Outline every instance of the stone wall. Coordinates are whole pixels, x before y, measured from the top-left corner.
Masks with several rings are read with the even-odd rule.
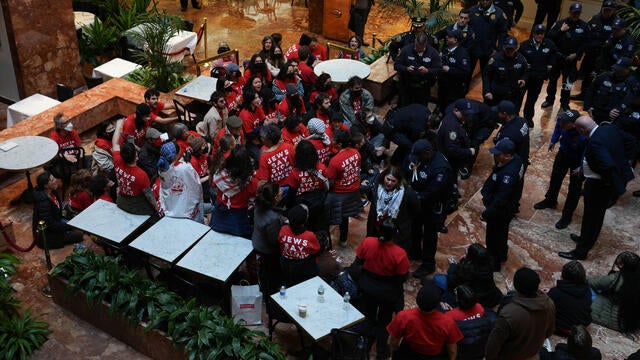
[[[19,91],[22,98],[39,93],[56,98],[56,84],[61,83],[77,88],[84,84],[79,61],[78,45],[75,29],[72,5],[72,0],[1,0],[4,4],[8,36],[15,44],[13,57]]]

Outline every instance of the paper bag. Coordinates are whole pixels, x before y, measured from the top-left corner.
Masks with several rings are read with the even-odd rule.
[[[231,309],[232,315],[236,321],[244,320],[247,325],[260,325],[262,322],[262,293],[261,293],[258,285],[247,285],[231,285]]]

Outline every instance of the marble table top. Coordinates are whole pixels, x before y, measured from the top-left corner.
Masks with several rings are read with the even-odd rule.
[[[143,233],[128,245],[134,248],[158,258],[166,261],[172,263],[210,230],[210,227],[189,219],[179,218],[173,218],[165,216],[161,219],[149,229]]]
[[[93,77],[102,77],[104,81],[109,80],[113,78],[120,78],[124,77],[135,70],[141,67],[141,65],[119,58],[115,58],[93,69]]]
[[[314,67],[314,73],[319,76],[323,73],[327,73],[331,75],[332,81],[338,83],[345,83],[353,76],[358,76],[363,79],[370,75],[371,69],[368,65],[360,61],[348,59],[332,59],[330,60],[322,61]]]
[[[23,136],[10,139],[0,143],[0,169],[11,170],[26,170],[40,166],[48,162],[56,156],[58,152],[58,144],[49,138],[41,136]]]
[[[206,102],[210,100],[211,94],[215,91],[216,87],[217,79],[207,76],[200,75],[195,79],[188,83],[183,87],[176,92],[176,94]]]
[[[89,233],[119,244],[123,241],[146,221],[151,217],[148,215],[137,215],[128,213],[118,208],[116,204],[102,200],[98,200],[92,204],[68,222],[69,225]]]
[[[7,107],[7,127],[10,127],[19,122],[29,117],[36,115],[57,105],[61,104],[62,102],[38,93],[36,93]]]
[[[286,295],[284,299],[280,297],[279,293],[271,295],[271,298],[307,333],[316,341],[330,334],[332,328],[342,329],[364,320],[364,315],[349,303],[348,308],[345,310],[342,296],[338,293],[327,283],[319,277],[315,277],[289,288],[286,291]],[[322,284],[325,290],[324,297],[324,302],[318,302],[317,288]],[[298,311],[298,305],[307,305],[307,316],[304,318],[300,317]]]
[[[177,266],[199,273],[222,282],[226,282],[233,273],[254,249],[250,240],[232,235],[219,233],[215,231],[211,230],[190,250],[186,254],[177,264]]]

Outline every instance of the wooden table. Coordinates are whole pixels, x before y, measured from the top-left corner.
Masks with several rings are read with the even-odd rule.
[[[81,230],[112,242],[116,244],[122,244],[126,239],[152,217],[148,215],[140,215],[132,214],[118,208],[116,204],[102,200],[98,200],[92,204],[68,222],[69,225]]]
[[[319,76],[324,73],[330,74],[333,82],[338,83],[345,83],[353,76],[358,76],[363,79],[369,76],[371,69],[368,65],[360,61],[348,59],[332,59],[330,60],[326,60],[321,62],[314,67],[314,73]]]
[[[330,334],[332,328],[343,329],[364,320],[365,316],[349,303],[345,311],[343,297],[332,288],[332,287],[319,277],[315,277],[287,289],[285,298],[281,298],[279,293],[271,295],[272,301],[285,311],[290,318],[311,337],[316,341]],[[317,288],[321,285],[325,288],[324,302],[318,302]],[[298,312],[298,305],[307,305],[307,315],[303,319]]]
[[[195,245],[191,248],[177,264],[177,266],[203,275],[221,282],[226,283],[235,270],[237,269],[253,250],[252,242],[247,239],[227,234],[219,233],[215,231],[211,230]]]

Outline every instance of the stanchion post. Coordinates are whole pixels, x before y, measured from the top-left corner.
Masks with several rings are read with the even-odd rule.
[[[44,220],[40,220],[37,225],[37,236],[41,237],[44,250],[47,269],[47,273],[52,269],[52,265],[51,261],[50,254],[45,234],[46,224]],[[42,293],[47,297],[51,297],[51,290],[48,284],[42,289]]]
[[[205,54],[204,58],[208,58],[208,48],[207,29],[207,19],[205,16],[204,21],[204,26],[203,30],[204,34],[203,33],[204,41]]]

